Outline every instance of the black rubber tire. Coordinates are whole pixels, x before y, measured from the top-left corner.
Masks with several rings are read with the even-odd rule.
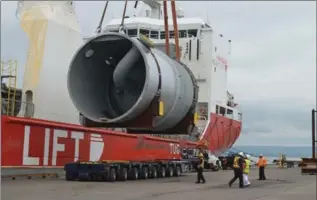
[[[89,174],[87,180],[89,181],[93,181],[93,175],[91,174]]]
[[[174,174],[174,170],[172,166],[169,166],[168,169],[167,173],[167,177],[172,177]]]
[[[159,172],[159,178],[165,178],[166,176],[166,168],[165,167],[161,167],[160,171]]]
[[[157,168],[156,167],[152,167],[151,172],[151,177],[149,178],[156,179],[158,176]]]
[[[138,180],[139,179],[139,175],[138,168],[134,167],[133,167],[131,171],[130,178],[132,180]]]
[[[142,170],[141,174],[141,178],[146,180],[147,178],[148,180],[149,175],[149,171],[147,167],[143,167]]]
[[[108,179],[109,182],[115,182],[117,177],[116,170],[115,168],[111,168],[109,172]]]
[[[65,177],[66,181],[73,181],[74,180],[73,176],[67,173],[66,173]]]
[[[218,161],[215,166],[212,167],[212,171],[219,171],[220,167],[220,165]]]
[[[121,168],[119,171],[119,181],[126,181],[128,178],[127,168]]]
[[[181,170],[180,166],[176,166],[174,172],[174,176],[177,177],[181,176]]]

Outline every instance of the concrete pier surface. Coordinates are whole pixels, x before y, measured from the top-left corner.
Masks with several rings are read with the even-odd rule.
[[[252,169],[249,178],[251,182],[252,186],[239,190],[237,181],[230,189],[227,182],[233,177],[233,171],[205,172],[206,184],[195,184],[196,178],[196,173],[187,174],[181,177],[166,178],[162,179],[119,182],[112,183],[102,182],[68,182],[61,178],[41,179],[28,180],[22,179],[13,180],[7,179],[2,179],[1,191],[1,200],[12,200],[16,199],[23,200],[58,200],[62,199],[73,200],[85,200],[89,199],[98,200],[105,200],[109,199],[116,200],[164,200],[168,199],[179,200],[204,200],[208,199],[217,200],[309,200],[316,200],[316,183],[317,177],[314,175],[300,175],[300,168],[284,169],[268,168],[266,171],[267,180],[263,181],[257,180],[258,169]]]

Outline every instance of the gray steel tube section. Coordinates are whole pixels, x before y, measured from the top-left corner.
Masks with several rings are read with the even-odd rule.
[[[189,70],[185,66],[174,60],[158,49],[146,47],[136,38],[129,38],[128,36],[118,33],[104,33],[93,38],[86,42],[75,54],[70,65],[68,73],[68,89],[71,100],[80,113],[90,120],[101,123],[121,123],[138,118],[144,111],[148,109],[155,96],[159,95],[160,100],[164,102],[164,116],[156,117],[152,130],[157,131],[163,131],[175,126],[184,119],[198,98],[194,93],[196,82]]]

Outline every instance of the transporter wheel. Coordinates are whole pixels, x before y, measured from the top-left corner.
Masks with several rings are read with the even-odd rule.
[[[88,181],[93,181],[93,175],[91,174],[89,174],[87,178]]]
[[[169,166],[168,168],[167,177],[172,177],[174,174],[174,170],[172,166]]]
[[[141,175],[142,179],[148,179],[148,174],[149,176],[148,169],[147,167],[143,167],[142,170]]]
[[[128,178],[127,168],[121,168],[119,171],[119,181],[126,181]]]
[[[116,173],[116,169],[115,168],[111,168],[109,172],[108,179],[109,182],[115,182],[116,180],[116,176],[117,178]]]
[[[72,174],[66,173],[65,177],[66,181],[72,181],[76,179],[71,175]]]
[[[212,169],[212,171],[219,171],[219,170],[221,167],[219,161],[217,161],[216,164]]]
[[[139,168],[133,167],[131,171],[130,178],[132,180],[137,180],[139,178],[139,174],[138,169]]]
[[[103,181],[103,176],[99,174],[97,175],[96,176],[96,181]]]
[[[151,178],[155,179],[155,177],[156,179],[158,175],[157,171],[157,168],[156,167],[152,167],[151,172]]]
[[[176,166],[175,170],[174,171],[174,176],[179,177],[181,174],[181,170],[180,166]]]
[[[161,167],[161,168],[159,172],[159,177],[161,178],[165,178],[166,176],[166,168],[165,167]]]

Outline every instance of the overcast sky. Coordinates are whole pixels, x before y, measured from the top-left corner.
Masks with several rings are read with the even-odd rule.
[[[311,129],[311,109],[316,107],[316,2],[293,2],[289,1],[281,2],[194,2],[178,2],[188,17],[201,17],[209,21],[214,29],[232,40],[232,62],[228,70],[228,90],[235,94],[235,99],[239,102],[243,111],[244,119],[243,124],[244,130],[237,144],[252,145],[310,145]],[[15,58],[19,60],[19,76],[22,77],[28,44],[21,42],[17,45],[17,41],[26,40],[26,36],[21,32],[15,14],[16,2],[1,2],[1,59]],[[85,35],[92,35],[99,21],[104,2],[99,2],[76,2],[76,11],[82,29]],[[123,2],[110,2],[106,17],[106,22],[114,17],[120,17],[123,9]],[[133,2],[129,2],[128,15],[133,13]]]

